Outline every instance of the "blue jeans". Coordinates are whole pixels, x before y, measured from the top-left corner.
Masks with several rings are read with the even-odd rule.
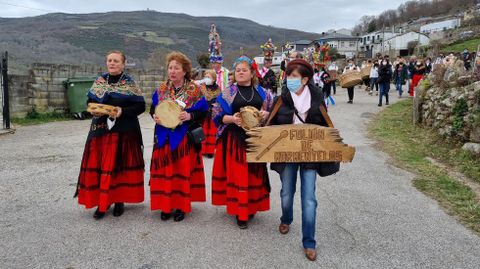
[[[382,98],[385,94],[385,98],[388,105],[389,99],[388,93],[390,89],[390,83],[388,82],[381,82],[379,83],[380,89],[379,100],[379,104],[382,104]]]
[[[396,89],[398,92],[400,97],[401,96],[402,96],[403,91],[402,87],[402,83],[401,78],[397,78],[396,81]]]
[[[293,208],[294,196],[296,191],[297,171],[300,170],[301,190],[302,222],[302,230],[303,236],[302,240],[304,248],[316,248],[315,234],[317,201],[316,198],[316,170],[303,170],[298,163],[288,163],[284,170],[280,176],[282,184],[282,188],[280,193],[282,210],[281,223],[289,225],[293,222]]]

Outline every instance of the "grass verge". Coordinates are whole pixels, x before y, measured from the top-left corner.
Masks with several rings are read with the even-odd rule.
[[[480,161],[473,156],[459,149],[459,145],[444,140],[429,129],[412,125],[412,100],[408,99],[391,105],[374,118],[369,125],[369,132],[372,137],[379,141],[380,148],[391,155],[397,165],[413,172],[418,175],[413,182],[414,186],[428,196],[438,201],[445,210],[478,235],[480,235],[480,199],[471,188],[449,176],[446,170],[430,162],[427,158],[431,157],[445,164],[450,169],[454,169],[461,172],[473,181],[480,182]]]
[[[18,118],[19,117],[12,118],[12,123],[18,125],[23,125],[21,126],[40,124],[57,121],[61,121],[72,120],[73,118],[71,115],[57,112],[39,113],[34,110],[32,111],[27,113],[26,117]]]

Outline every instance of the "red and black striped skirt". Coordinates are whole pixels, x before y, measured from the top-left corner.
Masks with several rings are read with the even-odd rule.
[[[81,165],[77,189],[78,203],[85,206],[86,208],[90,208],[98,206],[99,210],[105,212],[110,205],[114,203],[140,203],[144,201],[144,165],[141,135],[136,133],[109,133],[105,135],[89,139],[86,144]]]
[[[205,135],[206,139],[203,141],[202,146],[202,154],[205,155],[209,154],[213,155],[215,151],[217,129],[212,119],[209,117],[210,118],[206,118],[202,125]]]
[[[206,202],[205,180],[203,164],[203,160],[200,154],[195,151],[194,146],[189,146],[186,135],[178,147],[172,153],[169,143],[166,143],[164,147],[154,147],[151,164],[150,173],[150,184],[151,210],[160,210],[167,213],[175,209],[181,210],[186,213],[191,212],[191,202]]]
[[[227,136],[217,142],[216,151],[213,167],[212,180],[212,204],[221,206],[226,204],[227,214],[238,216],[240,220],[247,221],[250,215],[254,214],[260,211],[266,211],[270,209],[270,203],[269,190],[267,189],[268,181],[267,169],[265,164],[255,163],[246,163],[246,148],[244,144],[235,137],[227,133],[222,134]]]

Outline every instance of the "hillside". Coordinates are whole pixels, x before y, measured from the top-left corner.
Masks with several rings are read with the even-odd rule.
[[[253,53],[260,53],[259,45],[271,37],[278,46],[286,40],[312,39],[319,36],[316,34],[262,25],[249,20],[229,17],[196,17],[183,14],[165,13],[150,11],[139,11],[135,12],[117,12],[86,14],[72,14],[54,13],[36,17],[18,18],[0,18],[1,31],[0,38],[0,50],[8,50],[11,56],[11,60],[18,68],[33,62],[45,62],[75,64],[102,64],[105,52],[112,49],[120,49],[125,51],[130,60],[140,67],[145,66],[150,53],[157,48],[164,50],[179,50],[187,54],[195,62],[196,55],[206,52],[208,47],[208,35],[211,23],[215,23],[222,39],[224,54],[238,54],[240,46],[246,48]]]

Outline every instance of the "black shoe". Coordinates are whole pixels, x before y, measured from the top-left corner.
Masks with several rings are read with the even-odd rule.
[[[389,105],[389,102],[384,103],[387,105]]]
[[[245,221],[239,220],[238,215],[236,218],[238,227],[241,229],[247,229],[248,227],[248,221]]]
[[[183,220],[185,218],[185,214],[184,212],[180,210],[176,210],[174,213],[174,220],[175,222],[179,222]]]
[[[353,102],[354,101],[350,100],[346,103],[353,104]]]
[[[378,104],[378,107],[381,107],[382,105],[383,104]]]
[[[103,212],[99,211],[99,208],[97,208],[93,216],[93,218],[98,220],[103,218],[105,216],[105,212]]]
[[[161,220],[165,221],[169,219],[170,219],[170,218],[172,214],[170,213],[161,212]]]
[[[114,217],[118,217],[122,215],[124,212],[124,203],[115,203],[113,211],[113,215]]]

